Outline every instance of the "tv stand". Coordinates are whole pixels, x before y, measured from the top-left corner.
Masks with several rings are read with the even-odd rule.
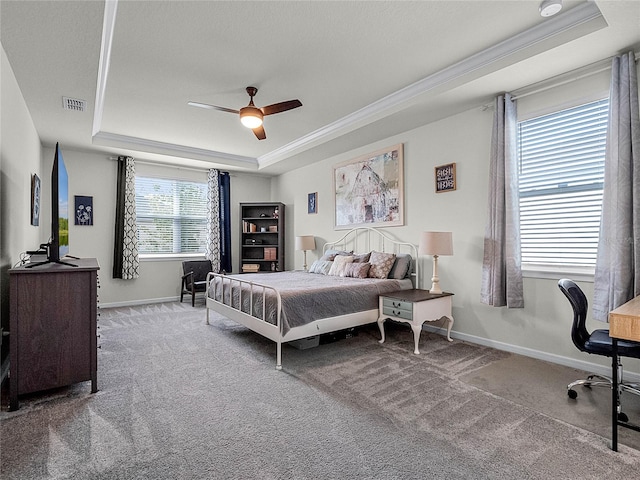
[[[46,260],[46,261],[34,263],[30,263],[25,265],[25,268],[33,268],[42,265],[44,265],[52,263],[69,266],[74,267],[78,267],[78,265],[67,262],[66,262],[59,260]],[[80,259],[75,257],[71,257],[69,258],[78,260]]]

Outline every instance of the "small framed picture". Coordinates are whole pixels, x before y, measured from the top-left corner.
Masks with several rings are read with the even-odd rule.
[[[436,193],[441,193],[456,190],[456,163],[445,164],[447,165],[435,166],[435,189]]]
[[[37,174],[33,174],[31,180],[31,225],[35,226],[39,226],[40,208],[40,201],[41,183],[40,179]]]
[[[93,224],[94,211],[93,210],[93,196],[75,196],[75,225],[88,226],[92,226]]]
[[[309,193],[308,196],[308,214],[316,214],[317,212],[317,192],[313,192],[315,193]]]

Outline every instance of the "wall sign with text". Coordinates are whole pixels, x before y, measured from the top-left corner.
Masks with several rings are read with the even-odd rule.
[[[436,187],[435,189],[436,193],[439,193],[456,190],[456,163],[447,164],[435,167],[435,183]]]

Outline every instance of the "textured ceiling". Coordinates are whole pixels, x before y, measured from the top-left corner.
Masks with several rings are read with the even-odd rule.
[[[1,40],[43,143],[114,154],[122,153],[149,160],[200,166],[213,166],[276,174],[485,103],[496,93],[522,87],[640,46],[640,1],[590,2],[565,0],[561,14],[545,19],[538,14],[539,1],[269,1],[28,1],[0,1]],[[257,106],[298,98],[303,107],[265,118],[266,141],[258,141],[234,114],[187,106],[189,100],[237,109],[249,103],[245,86],[258,86]],[[87,112],[62,110],[62,96],[86,99]]]

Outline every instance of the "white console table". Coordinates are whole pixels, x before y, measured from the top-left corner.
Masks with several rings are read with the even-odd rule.
[[[411,290],[402,290],[386,293],[379,296],[379,317],[377,321],[381,334],[380,344],[385,342],[384,322],[387,318],[400,322],[409,323],[414,334],[415,354],[420,354],[418,346],[423,323],[436,321],[444,317],[448,319],[447,340],[452,341],[450,334],[454,320],[452,314],[452,293],[446,292],[439,294],[431,294],[428,290],[415,289]]]

